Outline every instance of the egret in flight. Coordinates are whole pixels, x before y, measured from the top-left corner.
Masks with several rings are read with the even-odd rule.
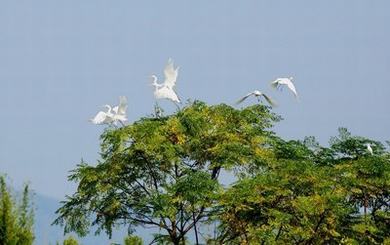
[[[128,104],[127,103],[127,98],[124,96],[120,96],[119,99],[119,105],[118,105],[113,108],[112,107],[113,114],[113,118],[114,122],[120,121],[122,124],[126,121],[127,121],[127,114],[126,116]]]
[[[127,98],[124,96],[119,96],[120,104],[112,108],[110,105],[104,105],[104,107],[108,110],[104,111],[100,111],[96,114],[94,118],[90,119],[90,121],[94,124],[98,125],[105,124],[112,124],[112,123],[116,125],[117,122],[120,122],[124,127],[124,122],[128,121],[127,120],[126,112],[127,110]]]
[[[265,99],[270,105],[275,107],[276,105],[276,104],[270,97],[263,93],[257,90],[254,90],[246,95],[236,102],[236,104],[240,104],[241,103],[249,97],[251,96],[255,96],[260,103],[260,99],[262,95]]]
[[[179,67],[174,68],[174,65],[172,59],[169,59],[167,64],[164,70],[164,73],[165,79],[163,83],[157,83],[158,79],[157,76],[153,75],[151,76],[153,80],[152,84],[155,88],[154,95],[156,99],[167,99],[172,101],[176,103],[180,103],[180,100],[177,94],[174,89],[177,79]]]
[[[298,95],[295,87],[292,81],[293,79],[293,77],[288,77],[290,78],[278,78],[272,82],[271,81],[271,86],[277,89],[282,88],[282,86],[287,86],[292,92],[297,99],[298,97]]]
[[[112,110],[111,106],[107,105],[104,105],[105,108],[107,108],[107,111],[100,111],[95,115],[96,116],[88,121],[92,122],[94,124],[98,125],[105,124],[109,124],[113,122],[112,114]]]
[[[370,143],[368,143],[366,144],[367,148],[367,150],[372,156],[373,154],[373,150]]]

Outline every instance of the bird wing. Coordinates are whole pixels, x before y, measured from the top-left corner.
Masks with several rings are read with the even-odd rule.
[[[112,111],[116,114],[118,114],[119,106],[116,106],[112,108]]]
[[[101,124],[105,123],[105,122],[107,118],[107,113],[105,112],[102,111],[98,112],[94,118],[90,119],[90,121],[94,124]]]
[[[249,93],[237,101],[236,104],[240,104],[241,103],[249,97],[255,93],[253,92],[251,92]]]
[[[169,89],[168,91],[167,89],[168,96],[167,98],[174,102],[179,103],[180,103],[180,100],[177,94],[173,89]]]
[[[174,102],[180,103],[180,100],[177,95],[175,91],[172,89],[168,87],[165,86],[160,89],[156,90],[154,94],[156,99],[166,99],[170,100]]]
[[[169,59],[167,64],[164,70],[164,77],[165,75],[164,85],[170,88],[172,88],[175,86],[178,74],[179,67],[178,66],[175,70],[174,65],[172,59]]]
[[[127,108],[128,106],[127,102],[127,98],[124,96],[120,96],[119,98],[120,102],[118,106],[117,112],[116,110],[115,113],[122,115],[126,115]]]
[[[271,106],[276,107],[277,105],[270,97],[262,93],[262,95]]]
[[[295,87],[292,81],[288,80],[287,82],[286,80],[286,84],[288,88],[292,91],[296,98],[297,96],[298,98],[298,95]]]
[[[116,114],[112,116],[111,120],[115,122],[117,121],[121,121],[122,123],[127,121],[128,120],[126,116],[127,115],[121,114]]]

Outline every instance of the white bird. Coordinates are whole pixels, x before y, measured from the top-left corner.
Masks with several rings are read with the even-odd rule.
[[[112,110],[111,106],[107,105],[103,106],[108,109],[106,110],[108,111],[100,111],[95,115],[96,116],[88,121],[92,122],[94,124],[98,125],[105,124],[109,124],[113,122],[112,114]]]
[[[268,96],[258,90],[254,90],[246,95],[236,102],[236,104],[240,104],[241,103],[249,97],[253,95],[254,96],[256,97],[259,102],[260,102],[260,98],[262,95],[271,106],[276,106],[276,103]]]
[[[174,89],[177,79],[179,67],[178,66],[175,70],[173,63],[173,62],[170,58],[164,70],[165,81],[161,84],[157,83],[158,79],[157,76],[153,75],[151,76],[153,80],[152,84],[155,88],[154,95],[156,99],[168,99],[174,102],[179,103],[180,103],[180,100],[177,94]]]
[[[280,88],[285,85],[286,86],[290,89],[297,99],[298,97],[298,95],[295,87],[292,81],[293,79],[293,77],[288,77],[290,78],[278,78],[272,82],[271,81],[271,86],[275,88]]]
[[[370,144],[371,143],[367,143],[366,146],[367,146],[367,150],[372,156],[373,154],[373,150]]]
[[[113,108],[109,105],[104,105],[105,108],[107,108],[107,111],[99,111],[94,118],[90,119],[91,123],[98,125],[115,123],[120,122],[123,126],[125,121],[127,121],[126,111],[127,109],[127,100],[125,96],[121,96],[119,97],[120,101],[119,105],[118,105]]]
[[[127,98],[124,96],[120,96],[119,98],[120,102],[118,106],[116,106],[112,109],[113,113],[112,118],[113,116],[114,123],[118,121],[122,123],[123,124],[126,120],[127,122],[127,114],[126,116],[128,104],[127,103]]]

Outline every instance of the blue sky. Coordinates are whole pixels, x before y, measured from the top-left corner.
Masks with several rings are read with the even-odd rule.
[[[306,135],[315,135],[325,144],[341,125],[347,127],[354,133],[380,140],[389,140],[388,127],[390,123],[389,103],[390,81],[390,20],[390,1],[335,0],[331,1],[258,1],[231,1],[225,0],[203,1],[157,1],[93,0],[85,1],[22,0],[0,2],[0,102],[1,108],[0,135],[0,171],[8,174],[16,187],[29,180],[36,192],[60,199],[74,190],[74,185],[67,182],[66,177],[82,158],[91,163],[98,159],[99,136],[103,129],[87,122],[104,103],[116,104],[119,95],[127,95],[129,102],[129,121],[151,113],[155,102],[147,78],[153,72],[161,76],[163,67],[170,56],[181,67],[177,90],[182,98],[200,99],[212,104],[223,102],[231,104],[250,90],[258,89],[269,93],[281,105],[274,110],[286,119],[275,128],[280,135],[287,138],[302,138]],[[278,76],[295,76],[296,85],[301,100],[297,103],[287,91],[280,93],[271,90],[269,82]],[[160,104],[168,111],[173,111],[176,107],[166,102]]]

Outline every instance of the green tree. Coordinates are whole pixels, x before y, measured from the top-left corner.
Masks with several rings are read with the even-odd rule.
[[[348,202],[355,207],[355,211],[352,215],[355,222],[349,222],[350,228],[349,235],[361,243],[372,244],[380,244],[390,237],[390,161],[389,154],[382,143],[358,136],[353,136],[344,128],[339,129],[339,136],[331,139],[331,148],[335,151],[336,157],[336,164],[335,168],[339,171],[339,175],[343,176],[339,183],[343,185],[349,190],[348,195]],[[373,149],[374,154],[372,155],[367,151],[366,144],[369,143]]]
[[[29,245],[33,244],[34,239],[33,226],[33,208],[30,201],[30,193],[28,185],[25,186],[22,196],[22,199],[19,205],[15,201],[12,197],[8,189],[3,176],[0,176],[0,244],[9,245]]]
[[[131,236],[133,235],[125,237],[124,242],[125,245],[143,245],[143,241],[142,238],[141,238],[137,236]]]
[[[4,177],[0,175],[0,244],[9,245],[17,245],[17,232],[16,234],[17,227],[16,220],[15,205],[11,197],[6,185]]]
[[[72,236],[70,236],[63,241],[63,245],[79,245],[78,241]]]
[[[126,127],[118,128],[108,128],[101,137],[101,159],[96,165],[88,165],[83,162],[71,173],[69,179],[78,183],[78,190],[65,201],[57,212],[59,216],[54,223],[64,225],[65,232],[74,231],[81,235],[86,235],[91,224],[99,226],[97,232],[104,230],[110,235],[114,225],[126,224],[131,227],[144,226],[158,227],[162,232],[158,237],[167,236],[173,244],[183,244],[189,231],[193,231],[198,244],[199,236],[198,226],[209,220],[213,215],[217,197],[222,188],[218,180],[221,170],[231,170],[251,162],[262,163],[268,156],[268,139],[274,134],[268,130],[280,118],[270,112],[268,107],[257,105],[238,110],[224,104],[212,106],[196,101],[171,116],[160,116],[143,118]]]
[[[120,128],[109,127],[101,136],[101,158],[94,166],[82,162],[71,174],[68,179],[78,184],[77,191],[65,201],[57,212],[58,217],[53,223],[63,225],[65,232],[76,232],[80,235],[87,235],[91,226],[97,226],[97,233],[104,231],[111,235],[112,227],[126,224],[131,231],[138,226],[159,228],[160,233],[155,235],[154,241],[159,244],[187,244],[188,232],[194,232],[195,244],[200,244],[200,228],[213,222],[220,225],[213,236],[205,235],[203,241],[211,244],[388,244],[390,231],[390,154],[381,142],[358,136],[353,136],[346,128],[340,128],[338,136],[331,138],[329,147],[321,146],[314,137],[307,137],[303,140],[284,140],[273,133],[270,129],[280,118],[271,112],[267,106],[257,105],[237,110],[224,104],[212,106],[196,101],[171,116],[158,115],[143,118],[127,126]],[[222,170],[235,172],[236,182],[226,188],[218,181]],[[366,144],[370,144],[374,153],[368,152]]]
[[[29,186],[25,185],[23,192],[21,203],[19,208],[18,227],[18,240],[17,244],[20,245],[29,245],[33,244],[34,238],[33,227],[34,219],[33,208],[31,204]]]
[[[265,167],[258,168],[252,167],[252,171],[237,182],[222,195],[219,203],[222,211],[220,215],[221,225],[221,233],[219,240],[226,244],[250,244],[254,243],[275,244],[382,244],[389,238],[390,230],[389,194],[390,186],[390,162],[389,154],[381,143],[363,137],[353,136],[345,129],[341,128],[338,136],[331,139],[330,148],[320,146],[313,137],[307,138],[302,142],[298,141],[285,141],[275,136],[272,146],[274,157],[269,159]],[[367,150],[366,143],[370,143],[375,151],[373,156]]]

